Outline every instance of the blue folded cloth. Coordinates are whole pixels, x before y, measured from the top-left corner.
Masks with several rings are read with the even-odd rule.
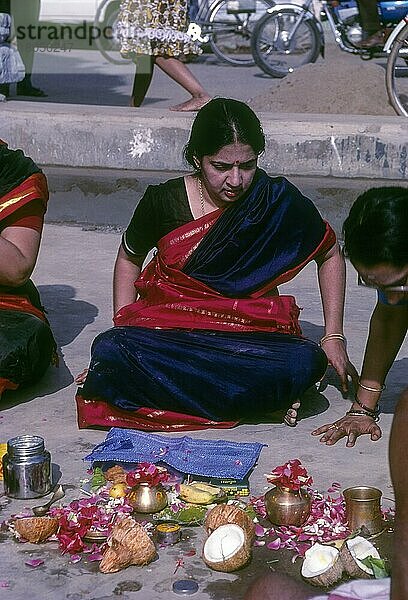
[[[194,439],[187,436],[179,437],[169,437],[132,430],[113,428],[108,433],[104,441],[96,446],[93,450],[84,460],[95,462],[111,462],[132,463],[147,462],[154,463],[163,462],[183,473],[212,477],[243,479],[255,464],[264,445],[266,444],[233,442],[222,440],[214,440]]]

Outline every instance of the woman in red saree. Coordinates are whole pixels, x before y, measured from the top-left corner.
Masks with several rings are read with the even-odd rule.
[[[0,398],[4,391],[32,383],[43,375],[55,354],[55,342],[42,308],[38,292],[29,278],[35,265],[40,244],[43,220],[48,198],[48,191],[46,178],[34,162],[23,154],[21,150],[10,150],[4,142],[0,141]]]
[[[259,120],[244,103],[218,97],[199,110],[184,155],[196,172],[149,188],[137,208],[120,246],[114,272],[114,328],[98,336],[93,344],[90,367],[83,388],[77,395],[79,427],[104,425],[156,430],[197,429],[207,427],[230,427],[241,421],[266,420],[272,412],[289,409],[288,419],[293,424],[298,400],[306,389],[323,376],[328,358],[340,375],[345,387],[350,369],[342,334],[344,286],[344,264],[332,230],[322,219],[313,204],[284,178],[272,178],[257,167],[258,155],[264,151],[265,140]],[[277,286],[293,278],[312,259],[318,264],[327,334],[323,351],[318,345],[302,337],[298,321],[299,310],[292,296],[279,296]],[[158,253],[142,272],[141,267],[148,252],[155,245]]]

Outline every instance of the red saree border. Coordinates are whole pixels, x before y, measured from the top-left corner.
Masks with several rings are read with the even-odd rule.
[[[19,386],[19,385],[5,378],[0,378],[0,399],[2,395],[6,390],[16,390]]]
[[[0,310],[9,310],[27,313],[31,314],[39,318],[44,322],[48,323],[47,319],[43,312],[32,304],[26,296],[12,295],[6,294],[8,295],[0,295]]]
[[[41,173],[35,173],[22,182],[21,184],[0,198],[0,221],[4,219],[29,202],[38,199],[42,200],[45,207],[47,204],[49,195],[47,181],[45,175]]]
[[[49,197],[47,179],[43,173],[34,173],[22,182],[22,183],[0,198],[0,222],[12,214],[17,210],[34,200],[41,200],[45,208]],[[26,296],[14,294],[0,294],[0,310],[12,310],[31,314],[48,323],[43,311],[35,307]],[[1,139],[0,144],[6,145]]]
[[[94,427],[115,427],[137,429],[145,431],[192,431],[212,428],[217,429],[227,429],[232,428],[239,424],[239,421],[221,422],[213,421],[202,417],[158,409],[146,408],[140,408],[135,411],[129,411],[118,408],[100,399],[86,399],[82,397],[80,391],[76,394],[77,416],[78,429]]]

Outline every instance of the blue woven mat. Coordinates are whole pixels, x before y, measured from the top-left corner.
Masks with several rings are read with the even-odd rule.
[[[187,436],[179,437],[170,437],[131,430],[112,428],[107,435],[105,441],[97,445],[91,453],[84,460],[95,462],[149,462],[154,463],[163,462],[183,473],[213,477],[225,477],[243,479],[255,464],[264,445],[266,444],[233,442],[222,440],[214,440],[194,439]]]

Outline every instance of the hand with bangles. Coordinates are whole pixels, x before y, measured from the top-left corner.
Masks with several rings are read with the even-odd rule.
[[[364,413],[360,414],[347,414],[333,423],[324,425],[313,431],[311,435],[317,436],[322,435],[319,441],[328,445],[333,445],[343,438],[347,437],[346,447],[353,447],[358,437],[362,435],[370,435],[372,441],[376,441],[380,439],[383,434],[374,417]],[[359,411],[349,411],[352,413],[356,413]]]
[[[349,391],[351,381],[355,389],[357,389],[358,379],[358,373],[355,367],[349,359],[346,348],[346,338],[340,334],[329,334],[321,338],[320,345],[327,357],[329,365],[334,368],[340,380],[342,393],[346,395]],[[320,382],[319,391],[324,387],[323,380]]]

